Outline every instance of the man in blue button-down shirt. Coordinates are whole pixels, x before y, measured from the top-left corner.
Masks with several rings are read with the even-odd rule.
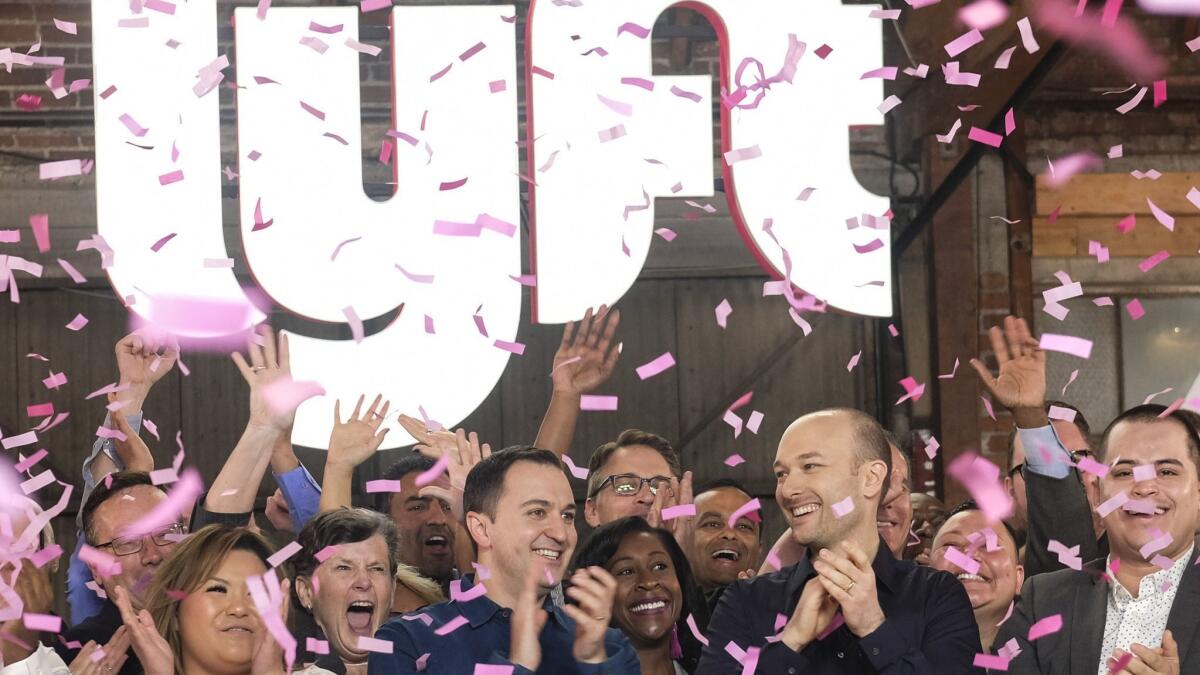
[[[737,583],[727,589],[710,620],[708,639],[698,671],[702,675],[741,673],[750,660],[757,660],[757,672],[771,673],[870,674],[924,673],[946,675],[970,672],[980,642],[968,595],[951,574],[895,559],[880,537],[875,520],[878,505],[889,483],[891,452],[881,427],[873,418],[852,409],[832,409],[805,415],[793,423],[781,438],[774,465],[777,481],[776,496],[795,540],[809,550],[805,559],[780,571]]]
[[[608,627],[617,582],[601,568],[580,569],[571,579],[567,595],[574,603],[560,608],[551,603],[550,592],[559,583],[576,544],[574,499],[558,457],[550,451],[514,446],[483,459],[468,475],[462,496],[467,528],[477,551],[479,581],[472,574],[462,579],[457,599],[391,620],[375,636],[392,644],[392,654],[372,653],[368,672],[382,675],[407,674],[422,671],[430,675],[472,673],[478,663],[512,668],[516,675],[548,674],[640,674],[640,667],[635,651],[619,631]],[[475,584],[480,582],[487,589],[480,595]]]

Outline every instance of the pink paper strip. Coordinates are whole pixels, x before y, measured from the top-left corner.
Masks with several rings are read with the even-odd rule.
[[[1094,509],[1102,518],[1107,517],[1113,511],[1121,507],[1131,499],[1126,491],[1122,491],[1107,500]]]
[[[993,147],[1000,147],[1003,137],[989,131],[972,126],[968,134],[968,139]]]
[[[747,461],[739,454],[735,453],[730,455],[724,460],[724,464],[732,468],[737,466]]]
[[[586,411],[617,411],[619,399],[616,395],[582,395],[580,401],[580,409]]]
[[[563,454],[562,460],[572,475],[576,478],[582,480],[587,480],[589,476],[589,470],[585,467],[580,467],[575,464],[569,455]]]
[[[758,498],[754,498],[744,504],[732,513],[728,519],[727,523],[730,528],[733,528],[738,519],[749,514],[761,510],[761,505]]]
[[[945,50],[951,58],[955,57],[975,45],[983,41],[983,36],[979,29],[973,29],[943,46]]]
[[[325,655],[329,654],[329,645],[327,641],[311,637],[306,638],[306,650],[314,654]]]
[[[449,465],[449,455],[442,455],[431,468],[419,474],[415,480],[416,487],[422,487],[435,481],[445,472]]]
[[[1081,337],[1044,333],[1039,342],[1039,346],[1045,350],[1070,354],[1085,359],[1090,358],[1093,342]]]
[[[1170,231],[1174,231],[1175,219],[1159,207],[1147,196],[1146,202],[1157,221]]]
[[[435,630],[435,634],[441,636],[449,634],[468,623],[468,619],[462,615],[455,617]]]
[[[302,546],[297,541],[292,541],[275,553],[268,557],[267,562],[272,568],[281,566],[286,561],[302,550]]]
[[[88,324],[89,320],[83,314],[77,314],[65,327],[70,330],[74,331],[78,331],[84,328]]]
[[[677,364],[670,352],[666,352],[660,356],[641,366],[636,369],[637,374],[642,381],[659,374]]]
[[[978,668],[988,669],[1007,672],[1009,667],[1010,658],[1005,656],[993,655],[982,653],[976,653],[974,656],[973,665]]]
[[[13,468],[18,472],[23,472],[27,471],[35,465],[42,459],[48,455],[48,452],[44,449],[39,449],[34,453],[18,463]]]
[[[1031,626],[1028,633],[1028,637],[1029,641],[1033,641],[1045,636],[1059,632],[1062,627],[1062,618],[1061,614],[1055,614],[1044,618],[1038,621]]]
[[[661,514],[662,521],[670,520],[676,518],[689,516],[694,518],[697,514],[695,504],[684,504],[662,509]]]
[[[831,506],[836,518],[840,518],[854,511],[855,506],[851,497],[847,496],[846,498],[835,503]]]
[[[496,339],[493,343],[493,346],[499,349],[518,355],[518,356],[523,355],[526,346],[522,343],[517,342],[513,342]]]
[[[980,566],[980,562],[970,557],[956,547],[952,546],[946,548],[945,559],[969,574],[978,574]]]
[[[1141,464],[1133,467],[1133,476],[1135,483],[1140,482],[1153,480],[1157,477],[1157,472],[1155,466],[1151,464]]]
[[[32,444],[37,442],[37,437],[36,432],[31,430],[22,434],[6,437],[0,440],[0,445],[7,450]]]
[[[50,250],[49,227],[48,214],[32,214],[29,218],[29,223],[35,239],[39,252],[44,253]]]
[[[1135,298],[1126,304],[1125,308],[1132,320],[1138,320],[1145,315],[1145,311],[1139,299]]]
[[[367,493],[397,493],[401,492],[401,482],[397,480],[372,480],[366,482],[365,488]]]
[[[484,584],[478,582],[468,590],[464,592],[461,588],[462,579],[457,579],[450,582],[451,600],[455,602],[468,602],[486,594],[487,590]]]
[[[62,626],[62,619],[56,616],[44,614],[28,613],[24,613],[22,617],[25,627],[33,631],[43,631],[53,633],[60,633]]]

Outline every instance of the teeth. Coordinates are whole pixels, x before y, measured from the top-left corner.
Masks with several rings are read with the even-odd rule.
[[[1165,513],[1165,510],[1161,508],[1156,508],[1154,514],[1157,515],[1161,515]]]
[[[447,541],[445,537],[439,536],[433,536],[428,539],[426,543],[443,544]]]
[[[891,523],[884,521],[877,521],[877,528],[882,528],[891,527],[892,525]]]
[[[553,560],[558,560],[561,554],[560,552],[548,549],[534,549],[534,553]]]
[[[360,609],[373,610],[374,604],[366,601],[355,601],[350,604],[350,609]]]
[[[965,573],[957,575],[957,579],[961,581],[969,580],[978,581],[986,581],[981,576],[973,574]]]
[[[737,552],[730,549],[722,549],[714,552],[712,555],[713,559],[720,558],[724,558],[736,561],[740,559],[740,556]]]
[[[814,504],[807,505],[795,508],[792,511],[793,516],[798,517],[819,510],[819,505]]]
[[[630,611],[634,613],[640,613],[665,608],[665,602],[661,601],[654,601],[652,602],[642,603],[632,607]]]

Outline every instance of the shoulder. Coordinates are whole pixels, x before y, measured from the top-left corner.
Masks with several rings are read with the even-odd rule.
[[[1022,597],[1030,598],[1035,595],[1052,596],[1052,597],[1074,592],[1077,587],[1094,584],[1098,579],[1092,575],[1098,576],[1103,568],[1105,561],[1101,559],[1087,564],[1082,571],[1067,568],[1035,575],[1026,579],[1021,593]]]
[[[379,634],[386,634],[389,638],[393,636],[410,635],[415,639],[420,639],[427,635],[433,634],[437,627],[460,615],[453,602],[444,602],[434,605],[427,606],[417,610],[394,616],[381,626],[379,630]]]

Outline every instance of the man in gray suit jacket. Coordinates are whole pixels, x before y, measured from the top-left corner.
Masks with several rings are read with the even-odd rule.
[[[1193,565],[1200,540],[1195,534],[1200,518],[1200,436],[1184,416],[1157,405],[1142,405],[1120,414],[1105,431],[1098,457],[1110,470],[1098,480],[1098,490],[1110,547],[1109,557],[1091,561],[1080,570],[1068,569],[1028,578],[1011,617],[1002,627],[995,645],[1014,640],[1021,652],[1010,661],[1008,672],[1075,675],[1175,675],[1200,672],[1200,567]]]

